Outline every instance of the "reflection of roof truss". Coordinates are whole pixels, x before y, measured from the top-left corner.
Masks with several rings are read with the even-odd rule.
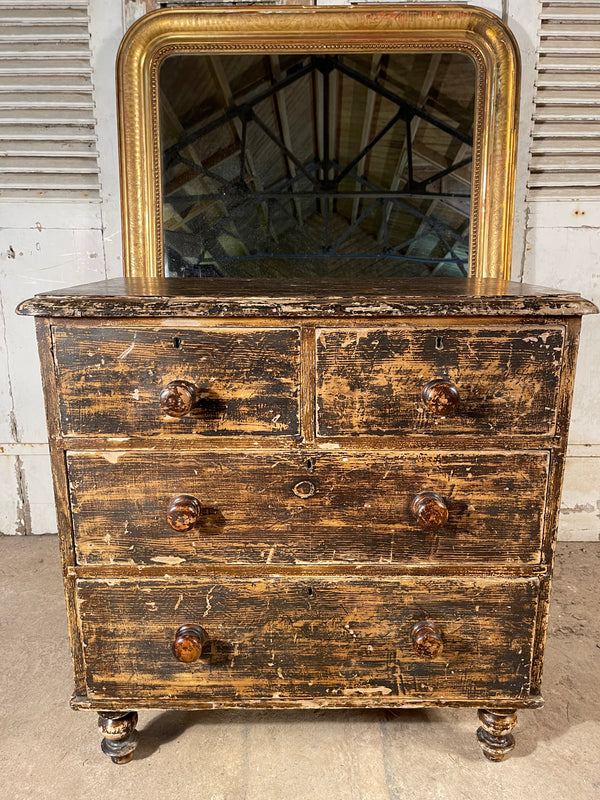
[[[292,186],[302,177],[298,175],[280,182],[273,190],[266,189],[262,192],[250,192],[236,196],[234,201],[228,203],[228,214],[212,227],[219,231],[235,237],[235,229],[230,225],[231,221],[244,218],[261,204],[266,203],[267,211],[267,230],[273,230],[272,219],[274,207],[290,216],[285,200],[319,197],[324,200],[322,235],[318,240],[313,237],[314,250],[307,253],[282,253],[271,251],[268,238],[262,255],[276,255],[280,257],[309,258],[328,258],[339,255],[345,258],[376,258],[382,256],[400,259],[432,264],[452,263],[462,267],[465,258],[455,252],[457,244],[466,248],[468,243],[464,232],[458,233],[443,220],[434,216],[432,206],[427,213],[423,213],[405,201],[401,193],[393,193],[380,190],[363,176],[351,171],[349,174],[361,188],[356,191],[338,192],[334,189],[319,188],[308,191],[289,192]],[[381,208],[385,222],[387,206],[396,207],[420,222],[418,233],[402,243],[389,246],[387,225],[384,221],[383,244],[383,251],[354,253],[342,252],[338,249],[370,214]],[[332,213],[332,201],[342,196],[347,197],[357,197],[372,201],[357,219],[347,225],[345,231],[332,242],[329,233],[329,219]],[[433,233],[447,250],[448,254],[445,258],[419,256],[413,253],[415,242]],[[302,175],[315,176],[323,166],[320,161],[314,161],[302,166]],[[175,208],[189,206],[192,198],[188,195],[171,195],[170,201]],[[228,262],[257,258],[256,254],[229,255]],[[202,254],[200,260],[216,257],[209,244]],[[339,175],[342,167],[331,159],[328,167]],[[207,200],[223,200],[222,192],[203,196]]]
[[[397,121],[403,120],[407,126],[407,144],[409,148],[412,140],[410,126],[414,118],[422,120],[464,143],[472,147],[472,137],[422,109],[409,103],[398,95],[331,56],[313,56],[305,66],[289,75],[275,80],[269,88],[258,93],[244,103],[234,104],[230,89],[225,90],[226,80],[221,69],[217,72],[218,78],[217,82],[229,108],[217,118],[194,131],[181,137],[178,142],[165,150],[164,155],[165,168],[170,168],[174,162],[181,160],[181,151],[226,124],[233,123],[236,131],[242,142],[242,165],[247,162],[249,155],[245,149],[247,124],[251,121],[257,123],[289,159],[299,165],[288,144],[280,140],[265,124],[254,110],[263,101],[277,95],[305,76],[316,71],[325,77],[322,97],[322,119],[326,121],[322,126],[323,134],[323,169],[326,175],[328,171],[330,125],[326,123],[331,119],[330,86],[329,76],[333,70],[338,70],[352,79],[364,85],[372,91],[397,105],[398,111],[386,125],[362,147],[358,155],[337,177],[336,182],[340,182],[355,165],[361,162],[364,158]],[[407,153],[409,181],[413,186],[425,186],[461,168],[472,161],[470,157],[451,165],[425,181],[415,182],[413,176],[412,152]]]
[[[173,173],[165,184],[165,200],[185,223],[196,216],[202,218],[206,202],[217,202],[224,217],[210,223],[215,229],[212,246],[199,248],[205,257],[217,258],[213,243],[219,231],[239,240],[239,252],[224,257],[226,261],[272,255],[272,238],[277,236],[273,216],[275,206],[303,226],[303,199],[317,201],[323,218],[322,237],[309,252],[289,254],[294,257],[331,258],[369,216],[378,217],[372,252],[343,252],[343,258],[395,258],[437,265],[441,262],[454,264],[466,273],[468,214],[470,182],[462,169],[471,163],[472,137],[437,116],[410,102],[377,81],[379,58],[375,55],[370,75],[364,75],[333,56],[308,56],[287,73],[282,72],[277,55],[270,57],[272,79],[268,87],[260,90],[241,103],[237,103],[217,58],[210,61],[221,102],[228,109],[210,121],[182,134],[176,143],[164,149],[165,171],[184,166],[187,170]],[[359,152],[341,165],[330,147],[335,123],[337,81],[341,74],[368,89],[367,117],[363,121]],[[316,123],[315,158],[307,161],[294,152],[285,92],[307,76],[313,79]],[[404,126],[405,134],[401,156],[389,188],[383,188],[364,176],[364,165],[371,152],[396,125]],[[288,176],[263,187],[249,144],[248,127],[255,124],[282,155]],[[227,126],[234,134],[234,144],[221,150],[224,161],[234,155],[239,159],[239,173],[234,177],[220,175],[217,154],[203,160],[197,157],[198,146],[204,138]],[[261,207],[267,240],[250,256],[242,239],[236,232],[236,219],[255,212]],[[424,122],[458,144],[453,162],[444,164],[438,154],[420,143],[417,153],[415,135]],[[388,242],[392,212],[400,210],[417,221],[417,231],[403,242]],[[338,212],[337,202],[350,198],[352,204],[346,232],[330,238],[329,219]],[[375,132],[371,131],[376,96],[392,103],[396,110]],[[458,230],[435,213],[442,203],[467,219]],[[433,235],[446,255],[419,255],[417,243]],[[212,191],[188,194],[179,190],[200,175],[212,183]],[[256,109],[269,98],[276,104],[277,131]],[[421,166],[428,162],[433,172],[425,177],[415,178],[415,157]],[[431,84],[440,59],[434,55],[428,80]],[[426,212],[419,210],[419,200],[432,203]],[[450,187],[446,186],[448,176],[454,180]],[[465,191],[457,190],[457,184],[465,185]],[[286,253],[276,252],[277,257],[287,257]]]

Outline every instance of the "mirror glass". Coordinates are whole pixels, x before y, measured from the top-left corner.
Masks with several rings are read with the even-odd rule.
[[[472,152],[476,77],[475,63],[465,53],[405,51],[385,53],[301,54],[176,54],[165,57],[159,70],[162,207],[165,275],[186,277],[371,278],[443,275],[461,276],[468,273]]]

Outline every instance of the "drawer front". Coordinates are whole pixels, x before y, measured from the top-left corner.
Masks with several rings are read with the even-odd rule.
[[[483,434],[487,436],[505,436],[521,434],[552,434],[555,428],[557,400],[564,335],[564,327],[525,326],[484,328],[386,328],[321,329],[317,333],[317,420],[319,436],[344,436],[398,434]],[[423,388],[436,379],[447,379],[457,388],[459,400],[455,413],[445,417],[430,411],[423,399]]]
[[[238,434],[297,434],[299,430],[300,339],[298,329],[209,329],[203,330],[102,327],[80,328],[67,323],[53,328],[55,358],[57,366],[60,420],[63,436],[121,435]],[[192,406],[191,410],[173,405],[173,397]],[[186,383],[183,389],[174,386],[175,381]]]
[[[488,453],[405,452],[401,453],[239,452],[203,452],[109,451],[101,453],[68,453],[67,458],[77,558],[79,564],[308,563],[372,562],[379,563],[498,563],[539,561],[549,462],[548,451]],[[423,529],[414,504],[415,498],[429,493],[440,496],[449,517],[441,527]],[[184,498],[181,513],[170,511],[175,498],[195,497],[196,511]],[[167,513],[176,529],[168,525]]]
[[[345,698],[433,698],[524,697],[529,689],[532,639],[538,587],[537,579],[429,578],[372,578],[324,577],[244,579],[212,577],[193,580],[78,580],[77,603],[83,640],[88,692],[91,698],[194,698],[206,700]],[[184,664],[175,658],[172,647],[180,625],[200,625],[207,637],[198,660]],[[428,622],[440,644],[427,655],[413,643],[413,627],[420,622]]]

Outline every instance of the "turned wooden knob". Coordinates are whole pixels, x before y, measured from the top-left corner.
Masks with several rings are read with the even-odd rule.
[[[162,411],[169,416],[176,417],[186,416],[194,407],[197,401],[197,391],[195,385],[185,380],[176,380],[169,383],[162,391],[159,398],[159,404]]]
[[[201,626],[194,624],[184,624],[177,629],[173,645],[173,654],[180,662],[189,663],[196,661],[202,654],[203,646],[207,638],[207,634]]]
[[[456,411],[460,402],[460,396],[457,388],[451,381],[444,379],[436,379],[429,382],[424,388],[422,394],[422,398],[428,410],[439,416],[444,417],[450,415]]]
[[[447,523],[449,516],[448,509],[444,500],[440,495],[432,492],[423,492],[416,495],[413,499],[411,505],[411,512],[421,528],[428,531],[435,531],[442,527]]]
[[[171,528],[176,531],[190,531],[198,522],[201,515],[201,505],[199,501],[196,497],[189,495],[179,495],[172,499],[167,510],[166,517],[166,521]]]
[[[411,637],[413,648],[419,657],[429,659],[433,659],[440,655],[443,649],[443,645],[440,631],[434,623],[427,621],[419,621],[413,627],[411,631]]]

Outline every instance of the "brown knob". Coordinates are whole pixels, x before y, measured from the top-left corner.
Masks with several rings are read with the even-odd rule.
[[[162,411],[169,416],[176,417],[186,416],[194,407],[197,401],[197,390],[193,383],[183,380],[176,380],[169,383],[162,391],[159,398],[159,404]]]
[[[198,522],[201,515],[201,505],[196,497],[189,495],[179,495],[172,499],[167,510],[166,517],[166,521],[171,528],[176,531],[190,531]]]
[[[443,649],[443,645],[440,631],[434,623],[427,621],[419,621],[413,627],[411,631],[411,637],[413,648],[419,657],[429,659],[433,659],[440,655]]]
[[[444,500],[440,495],[432,492],[423,492],[416,495],[413,499],[411,505],[411,512],[422,529],[429,531],[435,531],[442,527],[447,523],[449,516],[448,509]]]
[[[173,654],[180,662],[189,663],[195,661],[202,655],[203,646],[207,639],[207,635],[203,628],[195,624],[184,624],[177,629],[173,645]]]
[[[428,410],[439,416],[444,417],[450,415],[456,411],[460,402],[460,396],[457,388],[451,381],[444,379],[436,379],[429,382],[424,388],[422,394],[422,398]]]

